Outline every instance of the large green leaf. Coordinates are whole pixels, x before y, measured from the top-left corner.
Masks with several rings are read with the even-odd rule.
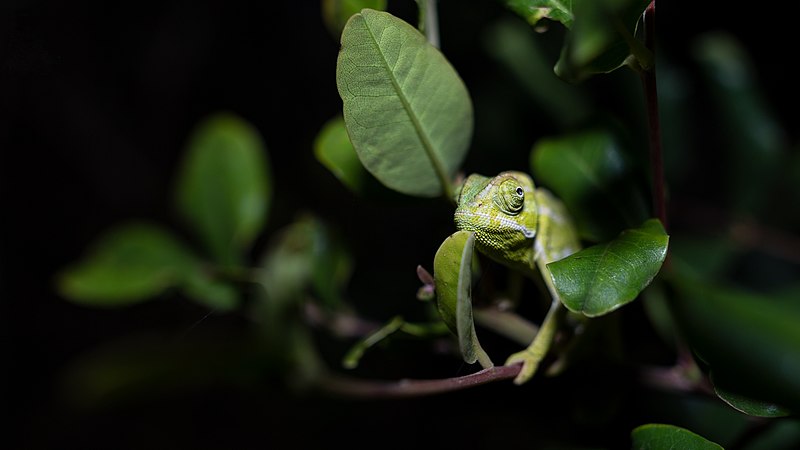
[[[87,305],[108,307],[123,306],[149,299],[169,288],[179,285],[184,279],[187,273],[193,271],[197,263],[193,256],[176,238],[166,231],[154,225],[142,223],[136,223],[119,227],[98,239],[84,259],[79,263],[65,270],[58,276],[58,287],[61,294],[74,302]]]
[[[638,225],[647,217],[644,196],[629,175],[630,169],[618,140],[608,131],[596,129],[559,137],[545,138],[536,143],[531,153],[531,170],[536,181],[550,188],[560,197],[574,217],[580,235],[585,239],[597,242],[609,239],[616,235],[620,229]]]
[[[687,335],[689,342],[713,371],[715,382],[726,390],[754,400],[779,404],[793,411],[800,410],[800,343],[800,311],[795,307],[773,298],[697,279],[681,274],[673,276],[672,280],[678,295],[671,301],[678,323]]]
[[[720,387],[719,385],[715,383],[714,390],[717,396],[733,408],[748,415],[759,417],[782,417],[791,414],[787,409],[773,403],[760,401],[747,397]]]
[[[176,192],[177,207],[213,257],[221,264],[228,265],[237,263],[241,258],[242,251],[246,250],[261,229],[266,219],[271,193],[268,163],[264,146],[257,131],[243,119],[228,113],[220,113],[209,118],[200,124],[191,137],[177,181]]]
[[[639,228],[625,231],[612,241],[587,248],[558,261],[548,264],[552,279],[562,301],[572,312],[579,312],[590,317],[604,315],[635,299],[657,274],[666,256],[669,238],[659,221],[651,218]]]
[[[428,43],[423,35],[412,26],[390,14],[366,9],[351,18],[343,31],[336,75],[338,91],[343,100],[344,118],[351,141],[364,166],[379,180],[388,187],[407,194],[426,197],[451,194],[451,180],[462,162],[471,139],[473,122],[471,101],[465,86],[455,70],[440,52]]]
[[[686,429],[666,424],[648,424],[637,427],[633,430],[631,434],[633,446],[631,447],[636,450],[669,450],[673,449],[690,450],[722,450],[721,446],[702,437]]]
[[[442,318],[450,330],[458,336],[460,349],[465,362],[472,364],[479,360],[484,367],[492,366],[491,362],[479,343],[474,326],[471,299],[472,277],[472,266],[475,236],[473,232],[461,230],[454,233],[445,240],[437,251],[434,260],[434,273],[437,307]]]

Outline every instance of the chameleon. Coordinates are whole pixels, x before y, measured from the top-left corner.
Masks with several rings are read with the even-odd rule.
[[[546,189],[536,187],[531,177],[523,172],[505,171],[493,177],[474,174],[467,177],[457,195],[454,221],[457,229],[474,232],[475,236],[475,246],[478,251],[496,262],[531,277],[541,276],[551,296],[550,308],[535,338],[525,350],[513,354],[506,360],[506,365],[522,363],[522,368],[514,381],[517,385],[524,383],[532,377],[548,350],[554,336],[560,316],[565,313],[546,264],[561,259],[579,251],[581,247],[577,231],[570,216],[563,203]]]

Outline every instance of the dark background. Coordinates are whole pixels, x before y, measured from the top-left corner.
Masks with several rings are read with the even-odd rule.
[[[171,180],[187,137],[196,123],[219,109],[233,111],[253,123],[262,134],[272,160],[276,197],[267,228],[257,247],[266,243],[271,232],[290,222],[299,211],[312,211],[337,224],[356,250],[383,248],[392,231],[430,226],[431,232],[422,236],[393,235],[396,257],[379,270],[388,281],[399,271],[405,284],[387,293],[387,305],[397,304],[415,285],[413,270],[422,255],[432,255],[450,225],[447,211],[434,202],[396,204],[391,207],[353,198],[313,157],[312,142],[321,125],[341,110],[334,77],[338,44],[322,24],[319,2],[161,2],[147,7],[138,2],[5,1],[0,8],[0,191],[3,208],[0,241],[0,289],[2,301],[3,403],[6,413],[0,445],[6,448],[210,448],[317,447],[334,443],[397,447],[422,444],[477,447],[546,442],[564,434],[578,443],[625,447],[626,431],[643,421],[636,391],[626,391],[631,409],[613,429],[589,420],[576,430],[566,428],[565,415],[576,423],[575,410],[559,404],[587,401],[587,393],[570,385],[570,378],[549,380],[517,390],[506,383],[434,398],[397,401],[355,401],[296,394],[276,382],[257,392],[227,387],[210,388],[200,393],[165,395],[122,406],[88,411],[76,410],[63,402],[59,375],[77,356],[107,341],[141,331],[181,333],[207,314],[204,308],[183,300],[145,304],[121,310],[96,310],[73,305],[54,293],[53,274],[78,258],[96,235],[129,218],[145,218],[180,227],[170,207]],[[468,85],[476,106],[476,147],[484,156],[469,156],[465,169],[493,172],[503,163],[525,170],[527,155],[494,159],[495,145],[528,148],[535,138],[556,129],[535,107],[491,87],[506,80],[501,68],[487,55],[481,40],[483,29],[496,18],[514,17],[496,1],[442,1],[440,7],[442,48]],[[737,35],[755,60],[766,98],[786,127],[797,129],[796,88],[785,51],[794,44],[792,14],[780,13],[763,20],[755,11],[738,11],[724,19],[718,2],[659,2],[658,17],[658,57],[690,68],[689,48],[693,38],[706,30],[726,29]],[[484,128],[495,112],[480,107],[498,103],[496,95],[531,113],[532,120],[501,142],[492,141],[498,134]],[[443,365],[427,355],[415,367],[378,359],[376,373],[386,376],[454,376],[471,370],[451,361]],[[588,85],[600,92],[636,77],[627,72]],[[199,327],[236,328],[240,318],[210,316]],[[415,16],[413,2],[392,0],[389,10],[412,21]],[[394,314],[378,303],[360,300],[364,313],[382,319]],[[620,107],[609,94],[595,100],[611,110]],[[625,378],[606,372],[597,382],[621,383]],[[355,279],[355,292],[372,293],[364,280]],[[567,402],[552,398],[551,392],[569,392]],[[702,190],[703,178],[692,178],[693,190]],[[381,231],[365,232],[363,219]],[[359,216],[341,213],[342,202]],[[702,112],[704,98],[698,94],[695,105]],[[539,407],[535,421],[525,415]]]

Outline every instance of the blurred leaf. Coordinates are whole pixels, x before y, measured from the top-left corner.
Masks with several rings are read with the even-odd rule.
[[[768,297],[699,280],[682,273],[676,273],[671,278],[678,294],[671,302],[678,322],[692,346],[710,366],[716,381],[730,390],[758,401],[778,403],[792,410],[800,410],[800,344],[800,313],[796,307],[787,307],[784,303]]]
[[[343,32],[337,67],[337,86],[343,101],[344,118],[353,146],[366,169],[388,187],[406,194],[427,197],[449,194],[451,181],[464,158],[471,139],[473,123],[471,101],[465,86],[454,69],[441,53],[427,42],[424,36],[409,24],[387,13],[365,10],[349,21]]]
[[[236,309],[239,305],[239,292],[235,286],[226,281],[215,279],[199,271],[195,271],[188,273],[183,286],[183,292],[190,298],[215,310],[222,311],[230,311]]]
[[[720,158],[720,163],[725,165],[724,170],[728,171],[728,184],[731,204],[743,211],[754,213],[767,203],[762,200],[777,178],[775,174],[780,170],[784,155],[785,137],[770,109],[765,103],[759,89],[753,64],[743,48],[732,36],[718,33],[704,35],[695,45],[694,55],[703,68],[722,120],[719,126],[728,148],[733,151],[724,153],[725,158]]]
[[[181,166],[176,187],[176,199],[178,209],[215,259],[223,265],[233,265],[240,261],[242,251],[246,250],[261,229],[266,219],[271,193],[269,168],[264,146],[258,133],[249,123],[234,115],[227,113],[219,113],[202,122],[193,133]]]
[[[575,19],[567,36],[560,57],[555,66],[555,73],[563,79],[572,82],[581,82],[593,74],[610,72],[626,64],[635,52],[638,64],[648,67],[652,64],[652,56],[635,37],[638,20],[651,0],[585,0],[573,2],[573,12]]]
[[[548,264],[552,279],[562,301],[569,310],[593,317],[606,314],[635,299],[657,274],[666,256],[669,238],[659,221],[651,218],[639,228],[624,231],[613,241],[584,249],[561,260]]]
[[[560,137],[542,139],[536,143],[531,153],[531,169],[536,181],[549,187],[563,201],[574,218],[580,235],[586,239],[597,242],[609,239],[616,235],[620,229],[638,225],[647,217],[643,197],[639,189],[627,176],[629,169],[619,144],[610,132],[602,130],[591,130]]]
[[[314,147],[316,159],[327,168],[344,184],[355,193],[362,193],[366,179],[370,176],[359,159],[348,137],[343,118],[338,115],[325,124],[315,140]]]
[[[187,273],[195,269],[197,262],[192,254],[171,234],[155,225],[143,223],[133,223],[115,229],[98,239],[81,262],[65,270],[58,276],[58,287],[61,294],[77,303],[94,306],[116,307],[144,301],[157,295],[169,288],[179,285],[184,279]]]
[[[557,122],[562,126],[573,125],[588,116],[590,109],[584,98],[576,90],[575,86],[568,85],[556,77],[552,70],[552,66],[529,27],[517,20],[503,20],[493,25],[487,32],[485,41],[490,55],[498,59],[508,71],[512,73],[529,95]]]
[[[465,231],[457,231],[448,237],[438,249],[434,259],[434,271],[437,305],[440,315],[450,330],[458,336],[459,345],[464,361],[470,364],[480,361],[483,367],[492,366],[488,357],[478,341],[473,321],[471,297],[472,273],[472,265],[475,236],[473,232]]]
[[[337,40],[350,17],[365,8],[377,10],[386,10],[386,0],[322,0],[322,11],[324,23],[330,32]]]
[[[678,335],[675,323],[669,308],[668,300],[663,283],[659,283],[657,279],[643,291],[643,309],[650,323],[664,343],[673,348],[678,339]]]
[[[755,437],[743,446],[743,450],[788,450],[800,448],[800,421],[794,420],[771,421],[769,428],[761,432]]]
[[[274,362],[265,360],[252,341],[227,332],[224,337],[207,335],[196,330],[178,339],[149,335],[128,336],[122,339],[108,342],[72,360],[61,375],[60,386],[64,398],[70,405],[85,408],[94,408],[123,403],[147,402],[154,399],[201,391],[210,387],[224,385],[233,386],[242,385],[255,386],[263,381],[265,370]]]
[[[770,403],[755,400],[738,394],[720,387],[715,381],[712,371],[712,382],[714,386],[714,390],[717,396],[733,408],[745,414],[752,416],[773,418],[786,416],[791,413],[783,407]]]
[[[633,449],[640,450],[668,450],[672,449],[691,450],[721,450],[722,447],[686,429],[670,425],[662,424],[648,424],[637,427],[631,433],[633,444]]]
[[[721,236],[701,236],[681,235],[673,236],[670,250],[672,263],[683,273],[690,273],[699,278],[718,279],[722,277],[743,253],[728,238]]]
[[[574,19],[573,10],[573,1],[566,2],[559,0],[503,0],[507,7],[519,15],[527,20],[530,25],[534,26],[542,19],[548,19],[560,22],[568,28],[571,26]]]

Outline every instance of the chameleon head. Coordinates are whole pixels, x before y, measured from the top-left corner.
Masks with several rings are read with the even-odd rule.
[[[475,232],[477,244],[482,251],[494,259],[502,261],[513,261],[525,264],[529,264],[537,225],[537,208],[533,180],[525,173],[513,171],[506,171],[492,178],[474,174],[469,176],[464,183],[458,198],[455,214],[455,224],[458,229]]]

